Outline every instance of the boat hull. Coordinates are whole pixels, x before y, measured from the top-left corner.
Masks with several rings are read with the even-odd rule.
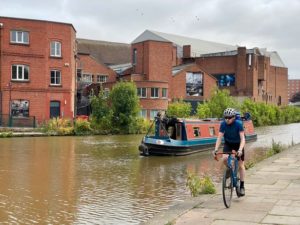
[[[215,147],[216,140],[215,136],[214,138],[204,139],[192,141],[180,141],[169,139],[168,140],[162,139],[158,139],[154,137],[145,137],[139,147],[140,154],[145,156],[154,155],[176,156],[187,155],[199,152],[211,150]],[[257,134],[252,134],[250,135],[246,135],[246,142],[249,142],[257,140]]]

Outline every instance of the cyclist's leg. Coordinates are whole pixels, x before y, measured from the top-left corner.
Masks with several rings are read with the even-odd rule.
[[[245,164],[244,166],[245,152],[243,148],[243,153],[239,160],[239,167],[240,179],[241,183],[240,188],[241,196],[244,196],[245,194],[245,189],[244,185],[245,177]]]
[[[224,144],[223,151],[225,153],[230,153],[232,150],[229,144],[225,142]],[[227,154],[223,154],[223,157],[222,157],[224,165],[227,166],[227,162],[228,156]]]

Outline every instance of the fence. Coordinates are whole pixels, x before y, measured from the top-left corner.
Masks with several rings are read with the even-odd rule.
[[[24,117],[14,117],[10,115],[4,114],[0,114],[0,126],[3,127],[31,127],[35,128],[36,126],[36,120],[34,116]]]

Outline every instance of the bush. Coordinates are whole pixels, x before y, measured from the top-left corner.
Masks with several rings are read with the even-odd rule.
[[[45,132],[51,135],[73,135],[74,133],[74,129],[72,125],[71,120],[62,118],[51,118],[44,126],[44,128]]]
[[[168,107],[166,114],[170,117],[174,117],[185,118],[190,117],[191,113],[191,104],[187,102],[185,102],[181,100],[177,101],[176,101],[169,104]]]
[[[84,119],[81,119],[79,118],[75,120],[74,125],[74,133],[77,135],[83,135],[90,134],[92,130],[90,124],[90,122]]]
[[[212,194],[216,193],[216,190],[214,185],[211,179],[207,176],[204,176],[206,177],[200,179],[198,176],[193,173],[188,172],[188,175],[186,185],[189,189],[191,193],[191,196],[194,197],[198,196],[201,194]]]

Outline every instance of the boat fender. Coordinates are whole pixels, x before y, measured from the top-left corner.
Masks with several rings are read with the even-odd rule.
[[[149,156],[149,151],[147,146],[143,144],[142,143],[139,147],[139,152],[140,150],[141,154],[145,156]]]

